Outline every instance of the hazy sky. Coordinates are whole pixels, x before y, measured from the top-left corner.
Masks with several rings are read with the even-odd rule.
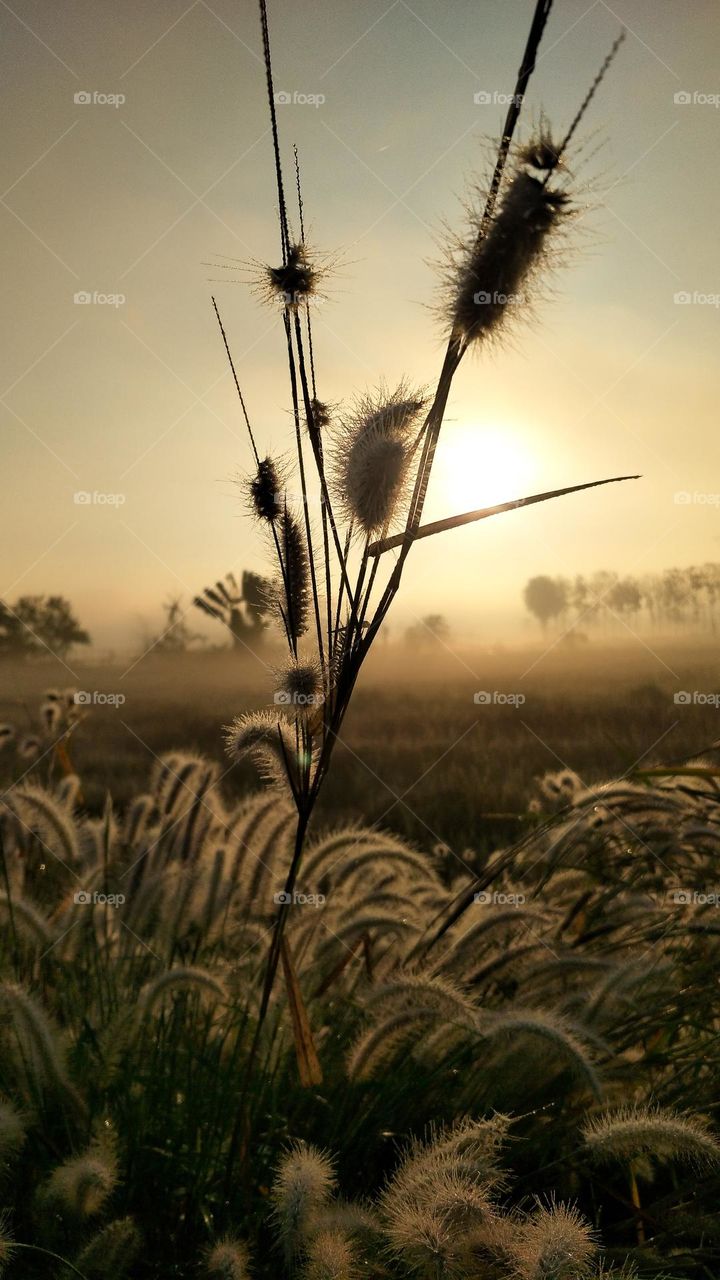
[[[67,594],[101,646],[131,642],[141,616],[157,622],[163,597],[190,594],[229,569],[264,566],[264,553],[231,483],[250,457],[209,301],[216,289],[257,435],[279,450],[288,443],[289,401],[280,319],[237,284],[212,285],[211,255],[276,261],[273,173],[256,5],[238,0],[83,0],[0,0],[4,141],[1,165],[3,521],[0,597],[54,590]],[[412,555],[398,620],[436,609],[465,620],[509,611],[530,574],[615,568],[633,572],[720,558],[720,447],[716,419],[720,270],[717,230],[719,185],[720,15],[716,1],[556,0],[528,101],[525,129],[543,108],[560,129],[567,126],[622,22],[629,37],[585,123],[578,199],[589,206],[552,299],[503,347],[467,362],[456,380],[427,511],[431,517],[545,488],[639,470],[644,480],[509,515],[419,546]],[[433,239],[444,216],[457,225],[465,180],[487,173],[488,143],[505,116],[496,94],[511,92],[533,5],[526,0],[269,0],[277,88],[294,97],[324,95],[321,106],[297,100],[278,109],[284,158],[299,144],[310,238],[347,260],[314,327],[320,395],[336,402],[383,380],[433,381],[441,355],[441,330],[431,312]],[[122,496],[122,504],[74,502],[77,491]]]

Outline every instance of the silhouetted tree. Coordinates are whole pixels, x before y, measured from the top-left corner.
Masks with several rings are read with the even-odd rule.
[[[24,657],[49,652],[63,658],[74,644],[90,644],[90,636],[80,625],[73,613],[70,603],[64,597],[36,595],[20,597],[12,607],[0,602],[0,655],[18,657]]]
[[[568,606],[568,585],[561,579],[540,575],[529,580],[524,590],[524,603],[531,614],[536,617],[545,631],[549,621],[561,615]]]
[[[431,614],[424,617],[411,627],[406,630],[405,637],[407,643],[417,646],[422,646],[437,641],[445,642],[450,637],[450,627],[443,615],[437,614]]]

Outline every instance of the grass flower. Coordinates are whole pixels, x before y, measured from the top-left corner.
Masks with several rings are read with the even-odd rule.
[[[592,1231],[579,1213],[572,1207],[552,1204],[549,1208],[539,1207],[527,1221],[519,1236],[516,1254],[518,1280],[583,1280],[591,1275],[592,1266],[597,1253],[597,1247]]]
[[[224,1237],[208,1249],[203,1260],[203,1275],[209,1280],[249,1280],[249,1253],[245,1244],[233,1236],[229,1235]]]
[[[142,1242],[141,1234],[132,1218],[126,1217],[111,1222],[100,1230],[83,1248],[77,1259],[78,1269],[91,1280],[122,1280],[129,1275],[132,1267],[141,1250]]]
[[[463,241],[457,241],[451,249],[445,274],[445,283],[449,290],[446,315],[451,331],[461,337],[465,344],[483,342],[495,337],[510,315],[516,315],[529,305],[534,282],[550,258],[551,249],[569,216],[570,196],[555,180],[559,164],[558,147],[544,131],[517,153],[515,167],[497,212],[486,231],[483,225],[484,200],[475,211],[470,210],[468,237]]]
[[[118,1169],[116,1155],[106,1146],[94,1145],[81,1155],[68,1160],[54,1170],[43,1190],[43,1198],[57,1207],[59,1211],[84,1219],[95,1216],[103,1210],[117,1183]]]
[[[276,689],[274,700],[289,715],[301,718],[314,715],[318,707],[324,701],[324,690],[321,670],[318,662],[303,658],[291,659],[275,671]]]
[[[369,535],[383,529],[397,513],[407,486],[412,455],[412,437],[426,402],[423,393],[402,383],[392,394],[381,389],[377,394],[364,397],[356,405],[353,413],[341,421],[339,437],[334,450],[335,487],[348,519],[356,521],[360,528]]]
[[[598,1162],[630,1161],[649,1156],[660,1163],[675,1160],[682,1161],[706,1168],[717,1166],[720,1161],[720,1144],[703,1118],[681,1115],[669,1109],[657,1107],[651,1108],[634,1106],[592,1118],[583,1130],[583,1138],[593,1159]]]
[[[272,525],[280,516],[282,509],[282,494],[283,484],[277,467],[273,459],[268,456],[258,462],[257,469],[249,484],[252,509],[258,519]]]
[[[288,1260],[292,1260],[297,1254],[314,1215],[327,1204],[335,1188],[335,1174],[332,1160],[323,1152],[308,1144],[298,1142],[283,1158],[278,1167],[272,1189],[274,1216]]]

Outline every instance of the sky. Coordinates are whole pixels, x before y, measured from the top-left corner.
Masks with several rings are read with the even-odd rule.
[[[4,145],[0,162],[1,374],[0,409],[4,470],[0,598],[58,591],[70,598],[99,650],[131,648],[171,595],[184,600],[229,570],[266,567],[265,547],[246,515],[235,481],[252,458],[210,303],[216,292],[255,431],[268,448],[282,452],[291,440],[290,402],[280,316],[251,295],[239,272],[207,264],[277,260],[274,179],[258,15],[254,2],[106,0],[0,0],[0,73]],[[642,0],[556,0],[523,113],[524,137],[544,112],[559,131],[567,127],[621,25],[628,38],[584,122],[573,158],[579,216],[561,266],[527,324],[462,366],[452,391],[426,511],[428,519],[545,489],[639,471],[643,479],[500,517],[420,544],[410,558],[396,615],[399,626],[429,612],[444,612],[469,635],[493,640],[520,606],[523,583],[537,573],[643,572],[720,558],[720,445],[716,421],[720,266],[717,234],[720,12],[713,0],[684,5]],[[309,240],[341,262],[314,317],[319,395],[343,402],[383,382],[432,384],[442,359],[442,327],[432,309],[438,281],[432,263],[443,222],[461,228],[463,191],[487,177],[491,145],[502,124],[534,5],[525,0],[268,0],[276,89],[291,100],[277,106],[283,159],[290,172],[293,142],[299,147]]]

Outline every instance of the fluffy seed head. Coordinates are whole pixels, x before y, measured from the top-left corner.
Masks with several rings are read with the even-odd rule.
[[[249,1280],[249,1257],[247,1248],[244,1243],[232,1236],[228,1235],[209,1248],[203,1260],[203,1273],[207,1280]]]
[[[322,678],[320,668],[316,662],[302,658],[298,660],[291,659],[275,672],[276,682],[275,702],[283,707],[286,713],[300,717],[312,715],[323,700],[324,695]]]
[[[141,1248],[141,1236],[133,1220],[129,1217],[113,1221],[103,1228],[84,1248],[77,1259],[79,1269],[88,1276],[88,1280],[102,1277],[108,1280],[119,1280],[127,1275]]]
[[[312,416],[313,425],[318,431],[330,425],[332,418],[332,411],[331,406],[314,397],[311,402]]]
[[[303,1280],[352,1280],[356,1273],[352,1245],[345,1235],[340,1230],[325,1230],[316,1233],[308,1247]]]
[[[65,1162],[53,1171],[44,1191],[45,1198],[55,1203],[60,1208],[79,1218],[87,1218],[95,1215],[103,1209],[117,1182],[117,1165],[114,1155],[108,1150],[94,1146],[80,1156]]]
[[[278,1225],[288,1259],[292,1259],[296,1254],[313,1215],[327,1203],[336,1183],[332,1161],[326,1154],[307,1144],[299,1143],[290,1150],[280,1163],[273,1186],[274,1216]]]
[[[40,716],[43,727],[48,735],[54,734],[60,726],[63,714],[62,705],[59,700],[46,700],[40,707]]]
[[[592,1233],[584,1219],[573,1207],[552,1204],[549,1208],[539,1208],[527,1223],[519,1241],[517,1252],[518,1268],[518,1280],[582,1280],[590,1275],[596,1248]]]
[[[40,739],[32,735],[23,738],[18,745],[18,753],[21,759],[29,761],[36,759],[41,749],[41,744]]]
[[[249,484],[253,510],[257,518],[271,524],[277,520],[281,512],[280,493],[282,487],[276,464],[269,456],[259,461],[255,476],[251,479]]]
[[[583,1137],[594,1159],[599,1162],[628,1161],[650,1156],[658,1161],[681,1160],[706,1168],[720,1164],[720,1143],[710,1131],[704,1118],[680,1115],[668,1109],[658,1108],[629,1107],[593,1119],[584,1128]]]
[[[236,762],[248,755],[252,756],[264,777],[276,785],[287,781],[287,763],[292,768],[296,758],[295,740],[288,724],[269,712],[259,712],[241,715],[229,726],[225,728],[226,751]]]
[[[307,550],[300,523],[286,508],[280,516],[278,535],[285,571],[285,578],[276,581],[272,602],[279,617],[284,616],[291,637],[295,642],[307,631],[310,605],[309,566]]]
[[[0,750],[12,744],[15,739],[15,729],[11,724],[5,723],[0,725]]]
[[[568,215],[569,195],[548,180],[558,167],[558,149],[546,131],[542,132],[518,153],[515,169],[499,207],[487,230],[482,230],[482,213],[471,210],[468,239],[456,242],[451,248],[445,278],[450,290],[448,319],[453,332],[467,343],[486,340],[495,335],[509,316],[523,309],[529,300],[525,293],[533,277],[546,261],[551,242]]]
[[[277,301],[293,309],[310,300],[317,291],[320,272],[309,256],[304,244],[296,244],[289,247],[286,264],[275,268],[265,267],[265,287],[266,295],[270,300]]]
[[[358,402],[353,413],[343,421],[333,461],[336,488],[348,519],[356,521],[364,533],[371,534],[382,529],[390,522],[400,506],[407,481],[412,456],[411,445],[412,433],[426,402],[421,392],[412,390],[402,383],[391,395],[381,389],[377,395],[366,396]]]

